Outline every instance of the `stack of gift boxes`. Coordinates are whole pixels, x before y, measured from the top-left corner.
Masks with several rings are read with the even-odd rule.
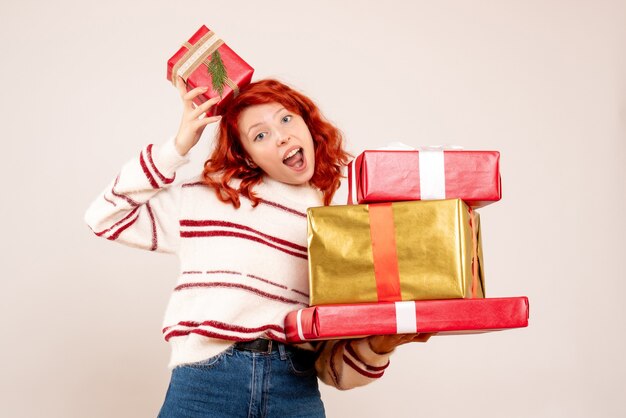
[[[285,322],[288,341],[295,342],[310,340],[411,333],[456,333],[481,332],[528,326],[528,301],[526,297],[486,298],[479,215],[475,209],[501,199],[499,152],[432,149],[418,150],[376,150],[363,152],[350,164],[348,172],[349,192],[348,205],[310,208],[308,212],[308,241],[310,296],[310,307],[290,313]]]

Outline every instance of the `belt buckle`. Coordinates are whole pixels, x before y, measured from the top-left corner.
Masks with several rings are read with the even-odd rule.
[[[272,350],[273,340],[269,339],[268,342],[267,351],[266,349],[265,354],[271,354]]]

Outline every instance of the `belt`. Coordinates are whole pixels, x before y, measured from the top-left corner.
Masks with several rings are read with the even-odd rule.
[[[279,343],[275,341],[268,339],[260,338],[250,341],[237,342],[233,345],[235,349],[243,351],[249,351],[268,354],[272,352],[278,351]]]

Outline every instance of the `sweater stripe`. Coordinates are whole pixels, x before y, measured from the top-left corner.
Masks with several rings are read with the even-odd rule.
[[[234,339],[238,341],[244,341],[257,338],[261,334],[276,331],[284,335],[284,329],[278,325],[272,324],[253,328],[249,328],[225,323],[217,321],[204,321],[202,324],[194,321],[181,321],[179,324],[164,328],[163,331],[165,340],[168,341],[171,337],[188,335],[191,333],[196,333],[201,335],[205,332],[228,337],[227,339]],[[225,334],[220,331],[232,332],[242,334],[253,334],[248,336]],[[213,329],[206,329],[201,327],[208,327]],[[178,327],[184,327],[188,329],[181,329]]]
[[[369,365],[359,357],[357,353],[355,351],[350,342],[346,344],[346,350],[350,355],[352,357],[357,361],[363,364],[367,369],[368,370],[372,371],[377,372],[384,370],[388,367],[390,363],[388,362],[383,366],[373,366]]]
[[[117,204],[113,201],[108,198],[107,198],[106,194],[103,194],[103,199],[114,206],[117,206]]]
[[[148,160],[152,169],[164,184],[168,184],[172,183],[175,179],[176,175],[174,172],[174,175],[170,178],[168,178],[159,171],[154,162],[152,156],[152,149],[153,145],[149,144],[146,150]]]
[[[138,212],[139,208],[140,207],[137,207],[134,209],[123,218],[110,227],[106,229],[99,232],[97,232],[93,231],[96,236],[101,236],[111,231],[118,226],[126,221]],[[138,216],[134,218],[136,220]],[[134,220],[130,222],[130,223],[134,222]],[[128,227],[127,225],[124,229]],[[111,238],[106,237],[109,239]]]
[[[210,186],[202,181],[196,181],[198,182],[195,182],[185,183],[180,186],[184,188],[189,187],[204,186],[208,188]]]
[[[154,178],[154,176],[150,172],[146,164],[143,154],[143,149],[140,154],[140,164],[143,171],[145,175],[154,189],[158,189],[160,187]]]
[[[299,245],[289,241],[270,235],[264,233],[260,231],[244,225],[231,222],[216,220],[189,220],[185,219],[180,221],[180,225],[189,227],[212,226],[230,227],[243,230],[257,234],[274,242],[298,250],[306,252],[307,251],[307,247]]]
[[[211,271],[206,271],[206,274],[226,274],[241,275],[242,273],[234,271],[228,270],[209,270]]]
[[[209,331],[202,329],[195,328],[197,329],[185,330],[176,330],[169,333],[164,337],[166,341],[174,337],[186,336],[190,334],[196,334],[211,338],[215,338],[233,341],[237,342],[250,341],[256,339],[260,335],[264,334],[254,335],[246,337],[237,336],[213,331]],[[273,340],[281,342],[286,342],[286,338],[276,334],[270,330],[264,333]]]
[[[229,237],[240,238],[250,240],[270,247],[296,257],[304,259],[308,259],[308,255],[294,252],[278,246],[271,243],[258,237],[236,232],[230,231],[216,230],[218,231],[181,231],[179,235],[183,238],[214,237]]]
[[[131,226],[138,220],[139,216],[138,212],[136,216],[129,222],[121,227],[114,233],[108,237],[106,238],[109,240],[116,240],[122,232]]]
[[[278,283],[250,274],[245,274],[246,277],[258,280],[285,290],[289,290],[288,287]],[[243,276],[244,274],[240,272],[228,270],[211,270],[204,273],[209,274],[228,274],[232,275]],[[185,271],[181,274],[202,274],[203,272],[199,271]],[[297,293],[302,293],[300,292],[294,291]]]
[[[246,327],[213,320],[202,321],[204,322],[190,321],[181,321],[174,325],[163,328],[162,332],[166,332],[172,328],[180,326],[191,328],[195,328],[203,326],[209,326],[223,330],[245,333],[253,333],[270,329],[274,330],[281,333],[284,333],[284,328],[276,324],[268,324],[256,327]]]
[[[288,290],[305,297],[308,298],[310,294],[303,292],[296,289],[290,289],[286,286],[279,283],[250,274],[245,274],[245,277],[251,278],[285,290]],[[240,276],[244,276],[244,274],[240,272],[233,271],[227,270],[214,270],[205,272],[199,271],[183,271],[182,273],[183,275],[188,274],[228,274]]]
[[[242,275],[242,273],[234,271],[228,270],[210,270],[205,272],[201,271],[183,271],[182,274],[225,274],[238,275]]]
[[[155,251],[157,248],[158,244],[157,237],[157,233],[155,219],[153,212],[149,203],[150,202],[146,202],[146,206],[148,213],[150,217],[152,228],[152,244],[151,251]]]
[[[119,174],[118,174],[111,189],[111,191],[112,195],[125,200],[132,206],[139,206],[140,204],[129,197],[123,194],[121,194],[115,191],[115,187],[118,183],[120,176]]]
[[[330,361],[330,367],[331,377],[335,385],[335,387],[340,388],[340,382],[339,375],[336,369],[336,364],[335,360],[340,346],[341,345],[346,343],[338,342],[331,348],[329,363]]]
[[[384,371],[375,373],[366,371],[358,367],[348,356],[344,354],[343,357],[344,362],[349,365],[349,366],[360,374],[367,377],[372,378],[379,378],[384,375]]]
[[[269,284],[283,289],[288,290],[288,287],[271,281],[254,275],[248,274],[246,276]]]
[[[286,337],[284,334],[280,335],[278,335],[274,332],[272,330],[268,330],[266,333],[267,336],[271,337],[272,340],[277,341],[283,343],[287,343]]]
[[[233,341],[248,341],[256,338],[249,338],[231,335],[217,332],[213,331],[208,331],[203,329],[195,328],[197,329],[183,330],[177,330],[167,333],[164,338],[167,342],[173,337],[186,336],[193,333],[207,337],[214,338],[223,339]]]
[[[209,288],[213,287],[224,288],[230,288],[239,289],[251,292],[259,296],[285,303],[302,305],[306,306],[306,304],[292,299],[262,291],[252,287],[236,283],[218,282],[197,282],[193,283],[184,283],[174,288],[174,291],[179,291],[194,288]]]
[[[292,291],[303,296],[308,298],[310,295],[304,292],[300,291],[296,289],[289,289]]]
[[[269,205],[287,212],[298,216],[306,218],[307,217],[306,213],[303,213],[283,205],[264,199],[260,199],[260,203],[263,203]]]

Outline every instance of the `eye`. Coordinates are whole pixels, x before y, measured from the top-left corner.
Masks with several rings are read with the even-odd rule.
[[[287,115],[282,118],[282,122],[285,123],[289,122],[292,118],[292,115]]]
[[[255,136],[254,141],[262,140],[265,136],[266,134],[263,132],[262,132]]]

